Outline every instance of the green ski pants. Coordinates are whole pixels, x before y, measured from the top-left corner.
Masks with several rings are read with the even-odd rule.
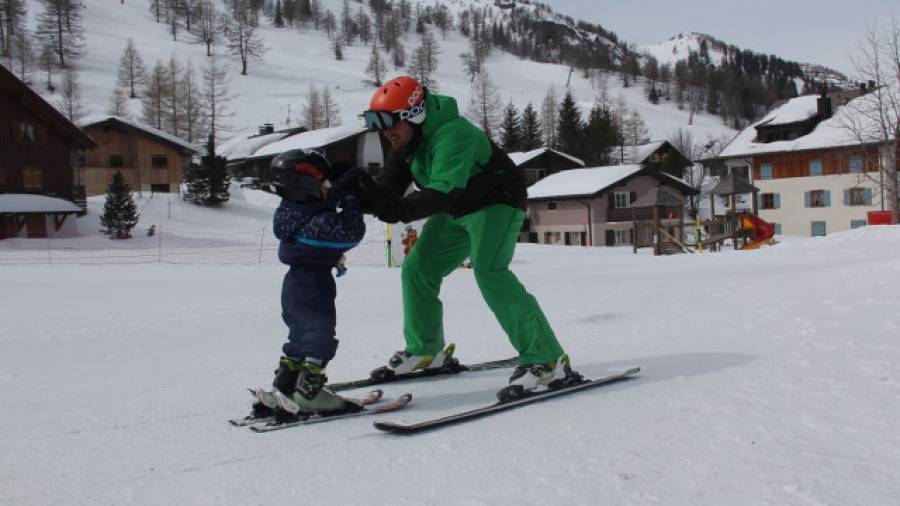
[[[434,355],[444,347],[443,309],[439,294],[443,278],[454,272],[467,257],[471,258],[475,278],[483,297],[519,355],[519,363],[523,365],[554,362],[562,355],[563,351],[537,301],[525,288],[508,268],[513,256],[518,236],[525,214],[519,209],[505,205],[493,205],[456,219],[447,214],[438,214],[428,219],[420,236],[402,266],[402,288],[406,350],[415,355]]]

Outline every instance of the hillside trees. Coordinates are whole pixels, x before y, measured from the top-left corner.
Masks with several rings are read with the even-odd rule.
[[[368,64],[366,70],[366,75],[371,78],[363,82],[376,87],[380,87],[383,83],[384,78],[386,74],[386,66],[379,50],[379,47],[377,41],[373,43]]]
[[[83,98],[81,94],[81,89],[77,71],[73,68],[66,68],[63,73],[63,81],[60,89],[61,95],[56,107],[60,109],[70,122],[77,124],[86,116]]]
[[[84,7],[81,0],[39,0],[45,9],[37,16],[37,34],[43,46],[51,48],[55,54],[56,63],[61,67],[65,68],[72,64],[72,60],[77,59],[84,51],[84,39],[82,23],[82,11]]]
[[[200,96],[202,109],[206,119],[205,125],[208,129],[208,137],[214,142],[218,142],[221,133],[229,130],[223,121],[230,116],[227,106],[231,99],[228,88],[229,82],[226,66],[221,66],[214,55],[208,62],[207,66],[202,69],[202,86]]]
[[[421,44],[413,53],[408,71],[410,75],[414,77],[424,86],[433,90],[437,90],[437,84],[433,77],[436,71],[438,62],[437,57],[439,53],[437,43],[431,32],[426,30],[421,36]]]
[[[11,58],[14,52],[16,37],[25,30],[25,22],[27,14],[27,10],[25,0],[0,0],[0,56],[7,58]]]
[[[227,48],[231,54],[239,57],[241,61],[241,75],[248,75],[248,61],[258,61],[263,59],[266,49],[261,38],[256,32],[256,26],[253,22],[252,8],[242,8],[237,11],[235,16],[224,26],[227,39]]]
[[[222,29],[223,23],[222,14],[215,6],[212,0],[199,0],[196,6],[197,11],[193,32],[196,42],[205,44],[207,56],[212,56],[212,47],[222,42]]]
[[[496,86],[485,69],[482,72],[477,75],[472,83],[468,113],[469,118],[483,130],[489,137],[493,138],[500,121],[500,111],[502,106],[499,93]]]
[[[120,60],[117,75],[117,83],[119,87],[128,89],[130,98],[138,98],[137,91],[146,83],[146,68],[141,57],[136,48],[132,38],[129,38]]]

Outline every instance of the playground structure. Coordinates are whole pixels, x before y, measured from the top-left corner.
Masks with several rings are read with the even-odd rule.
[[[731,240],[734,249],[749,250],[756,249],[770,241],[774,235],[774,226],[758,217],[758,194],[760,190],[744,179],[727,176],[722,178],[717,186],[710,191],[711,213],[712,218],[702,223],[697,219],[697,228],[696,247],[700,250],[708,248],[714,251],[721,250],[726,240]],[[752,194],[752,212],[737,210],[737,195]],[[715,197],[720,195],[728,200],[728,209],[724,215],[716,216]],[[706,233],[706,238],[701,238],[701,227]]]
[[[683,253],[694,253],[692,249],[683,242],[684,232],[684,204],[683,200],[661,186],[652,189],[631,205],[634,235],[633,248],[635,254],[640,247],[652,247],[655,255]]]

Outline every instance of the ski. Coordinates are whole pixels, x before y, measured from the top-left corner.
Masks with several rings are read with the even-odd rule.
[[[412,400],[412,395],[407,393],[388,403],[379,403],[375,407],[365,408],[360,411],[349,413],[333,415],[317,415],[302,416],[296,420],[280,423],[273,420],[266,422],[262,422],[249,425],[249,430],[260,433],[275,431],[299,426],[350,418],[380,414],[396,411],[405,408]]]
[[[435,376],[457,374],[461,372],[473,372],[514,367],[517,363],[517,356],[505,359],[469,364],[460,364],[456,359],[445,367],[429,370],[419,370],[399,375],[389,375],[384,367],[375,370],[369,378],[328,384],[328,387],[334,392],[390,383],[426,378]]]
[[[462,422],[473,420],[488,415],[540,401],[615,382],[637,375],[641,371],[640,367],[635,367],[622,372],[591,379],[586,379],[574,385],[535,393],[521,398],[505,402],[499,402],[483,407],[409,425],[384,421],[374,421],[374,426],[378,429],[386,432],[402,434],[410,434]]]
[[[234,426],[241,427],[261,423],[266,423],[274,420],[274,415],[261,417],[255,416],[252,413],[242,418],[229,419],[229,423]],[[364,406],[368,406],[376,403],[382,399],[383,391],[378,389],[369,392],[365,397],[355,400]],[[257,399],[258,395],[256,390],[252,389],[248,389],[253,397]]]

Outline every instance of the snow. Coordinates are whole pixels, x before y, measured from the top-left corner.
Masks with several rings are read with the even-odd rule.
[[[68,200],[43,195],[25,194],[5,193],[0,195],[0,213],[64,213],[81,212],[80,208]]]
[[[721,43],[707,35],[696,33],[681,33],[662,43],[642,45],[637,48],[640,53],[652,56],[658,61],[660,65],[668,64],[673,67],[679,61],[686,61],[691,52],[699,54],[701,49],[701,41],[705,39],[708,43],[708,53],[711,65],[720,66],[725,55],[719,47]]]
[[[574,162],[582,166],[582,168],[585,164],[583,160],[562,152],[549,148],[539,148],[526,152],[514,152],[508,153],[508,155],[515,165],[519,166],[547,152],[553,152]]]
[[[528,188],[528,195],[529,199],[560,197],[583,196],[590,196],[641,170],[643,166],[634,164],[574,169],[557,172],[537,182]]]
[[[343,126],[339,126],[300,133],[266,145],[254,152],[254,157],[262,157],[272,155],[276,155],[289,150],[318,148],[351,137],[362,134],[368,130],[363,127]]]
[[[289,135],[289,132],[276,132],[270,134],[258,135],[251,137],[236,136],[220,146],[216,149],[218,155],[230,160],[247,158],[253,155],[257,150],[266,145],[284,138]]]
[[[641,164],[651,155],[663,145],[667,141],[651,141],[651,142],[634,146],[614,146],[609,149],[609,156],[614,160],[618,159],[625,164]]]
[[[815,112],[817,95],[810,95],[794,98],[772,111],[761,120],[740,132],[726,147],[720,154],[719,158],[728,158],[782,152],[832,148],[859,145],[859,135],[872,142],[881,142],[879,127],[873,118],[879,117],[871,111],[874,94],[867,94],[854,99],[842,106],[836,107],[832,117],[821,122],[807,135],[790,140],[765,143],[755,142],[757,132],[755,127],[759,125],[789,123],[806,119]],[[886,122],[891,123],[889,116]]]
[[[509,370],[385,386],[388,398],[412,391],[414,403],[403,412],[261,434],[229,426],[226,420],[248,410],[246,388],[268,384],[284,337],[278,296],[285,267],[276,263],[248,264],[199,263],[3,265],[5,304],[0,304],[0,392],[5,410],[0,422],[0,487],[7,504],[264,504],[314,496],[320,504],[615,504],[619,505],[892,504],[900,491],[895,472],[900,462],[898,347],[900,262],[900,227],[871,227],[819,238],[789,238],[762,250],[658,257],[629,249],[519,245],[511,267],[538,299],[579,372],[593,376],[639,364],[644,370],[636,379],[409,438],[378,433],[370,424],[377,419],[414,422],[490,403]],[[339,353],[328,372],[333,382],[361,377],[402,346],[399,270],[352,260],[348,275],[338,280]],[[442,286],[447,333],[464,361],[503,358],[514,353],[479,294],[471,269],[452,273]],[[248,190],[221,210],[180,206],[166,224],[162,210],[142,200],[142,218],[152,216],[162,227],[193,231],[210,241],[265,225],[271,216],[272,196]],[[0,241],[0,260],[16,250],[24,240]]]
[[[192,152],[198,152],[198,147],[191,144],[178,137],[136,120],[130,118],[117,116],[104,116],[102,117],[93,117],[80,122],[79,128],[85,129],[97,124],[110,120],[120,122],[148,133]]]

